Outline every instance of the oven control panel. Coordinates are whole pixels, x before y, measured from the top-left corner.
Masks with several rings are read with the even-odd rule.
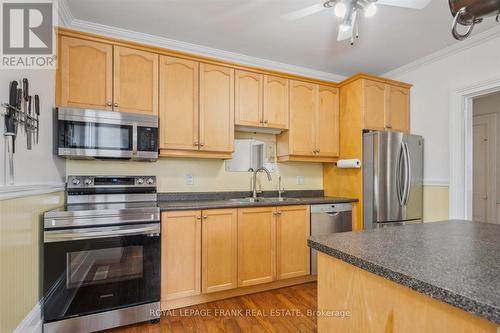
[[[114,188],[122,187],[120,188],[135,187],[156,187],[156,176],[68,176],[67,185],[67,189],[88,188],[104,188],[102,187],[110,188]]]

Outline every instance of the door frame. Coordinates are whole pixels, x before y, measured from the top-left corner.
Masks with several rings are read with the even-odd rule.
[[[487,183],[487,194],[488,198],[487,205],[487,218],[486,222],[492,223],[496,223],[496,207],[497,203],[496,188],[496,180],[497,174],[496,170],[497,158],[496,148],[497,142],[497,113],[491,113],[489,114],[485,114],[473,116],[473,121],[472,125],[474,126],[474,119],[482,118],[486,119],[486,123],[488,127],[488,156],[493,156],[493,158],[488,160]],[[473,163],[474,166],[474,160]]]
[[[500,77],[482,81],[457,88],[451,88],[450,95],[449,126],[450,130],[449,135],[450,157],[449,216],[450,219],[472,219],[472,168],[473,164],[472,147],[472,117],[473,99],[488,94],[494,93],[500,91]]]

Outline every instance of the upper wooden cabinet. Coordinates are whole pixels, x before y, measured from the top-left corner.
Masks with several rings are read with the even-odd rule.
[[[234,69],[227,67],[201,63],[200,66],[200,117],[199,131],[200,141],[200,150],[214,152],[232,152],[234,143]]]
[[[282,78],[239,70],[235,72],[235,125],[250,127],[261,127],[284,130],[288,128],[288,80]]]
[[[115,111],[150,114],[154,115],[158,115],[158,55],[153,53],[138,50],[119,46],[114,46],[114,64],[113,107]]]
[[[237,288],[237,209],[215,209],[202,211],[202,293],[209,293],[230,289]]]
[[[57,89],[57,105],[73,107],[98,109],[158,115],[158,54],[119,46],[68,37],[60,37],[60,53],[59,72],[60,82]]]
[[[329,162],[333,161],[339,154],[339,94],[337,88],[324,86],[298,81],[290,81],[290,124],[289,131],[280,134],[277,140],[278,156],[281,161],[293,160],[306,161]]]
[[[296,277],[310,274],[310,250],[307,244],[307,240],[310,234],[310,211],[309,206],[305,205],[287,206],[276,207],[277,227],[276,237],[277,241],[277,279],[283,279]]]
[[[113,104],[113,45],[68,37],[61,37],[59,45],[58,80],[57,98],[56,102],[58,106],[112,110]]]
[[[199,150],[199,105],[198,101],[199,93],[199,64],[198,62],[165,56],[160,56],[160,103],[159,101],[160,111],[159,115],[160,121],[160,149],[185,150]]]
[[[410,92],[409,88],[397,86],[392,84],[364,79],[362,84],[363,88],[364,121],[363,128],[373,130],[390,130],[402,132],[410,132],[409,115],[409,98]]]
[[[201,212],[197,210],[195,211],[186,211],[166,212],[162,213],[161,230],[161,300],[166,301],[189,296],[201,294]]]
[[[275,281],[276,249],[276,230],[275,207],[260,207],[258,208],[244,208],[238,209],[238,286],[240,287]]]
[[[235,73],[235,124],[237,125],[257,127],[263,125],[263,76],[264,75],[245,71],[237,70]]]

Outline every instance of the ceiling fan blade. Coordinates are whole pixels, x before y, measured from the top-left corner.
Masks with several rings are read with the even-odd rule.
[[[382,5],[385,5],[392,6],[408,8],[417,9],[422,9],[426,7],[430,2],[432,0],[379,0],[375,3]]]
[[[287,20],[291,20],[289,21],[300,19],[307,16],[314,14],[323,10],[326,9],[323,5],[324,4],[317,4],[286,14],[281,16],[281,18]]]

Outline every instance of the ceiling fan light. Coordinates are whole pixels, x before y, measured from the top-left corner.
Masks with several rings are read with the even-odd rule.
[[[377,11],[377,7],[375,3],[373,1],[371,4],[367,6],[364,10],[365,17],[371,17],[375,15]]]
[[[334,12],[336,17],[342,18],[344,17],[347,11],[347,9],[346,5],[342,2],[339,1],[334,7]]]
[[[339,26],[340,31],[344,31],[343,32],[347,31],[351,28],[350,24],[345,23],[341,23]]]

